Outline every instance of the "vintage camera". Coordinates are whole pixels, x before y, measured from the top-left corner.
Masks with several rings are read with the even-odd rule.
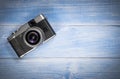
[[[18,56],[18,57],[22,57],[23,56],[30,51],[42,43],[55,36],[56,34],[49,23],[48,22],[46,18],[45,18],[43,14],[40,14],[40,15],[31,20],[23,25],[16,31],[9,36],[8,39],[9,42],[13,48],[16,52]]]

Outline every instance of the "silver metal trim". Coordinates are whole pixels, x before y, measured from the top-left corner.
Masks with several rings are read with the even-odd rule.
[[[50,40],[56,36],[56,34],[54,35],[47,39],[48,40],[43,41],[43,44]]]
[[[43,20],[44,20],[44,16],[41,14],[36,17],[34,18],[36,19],[34,19],[36,23],[38,23]]]
[[[25,23],[24,25],[20,26],[19,30],[18,28],[17,31],[13,33],[13,34],[8,37],[8,39],[9,41],[16,37],[25,31],[29,28],[31,27],[27,24],[29,23]]]
[[[37,47],[34,47],[34,48],[25,53],[20,56],[20,58],[21,58],[35,49]]]

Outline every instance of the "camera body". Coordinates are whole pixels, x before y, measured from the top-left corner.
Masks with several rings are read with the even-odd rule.
[[[30,51],[42,43],[55,36],[56,34],[49,23],[48,22],[46,18],[45,18],[43,14],[41,14],[39,15],[33,19],[23,25],[16,31],[9,36],[8,39],[9,42],[15,51],[17,53],[18,57],[22,57],[23,56]]]

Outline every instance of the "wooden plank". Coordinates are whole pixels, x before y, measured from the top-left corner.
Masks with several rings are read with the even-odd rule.
[[[29,59],[31,58],[25,59],[26,58],[22,59],[0,59],[0,78],[3,79],[37,79],[37,78],[42,79],[120,79],[120,63],[120,59],[109,59],[101,58],[103,59],[95,58],[93,59],[89,58],[41,58]]]
[[[28,0],[24,1],[8,0],[4,0],[6,1],[1,1],[0,10],[0,24],[22,24],[26,22],[36,16],[40,13],[42,13],[46,15],[51,23],[54,24],[72,25],[120,25],[120,1],[118,0],[75,0],[77,1],[71,0],[72,1],[67,0],[63,0],[59,1],[55,0],[49,1],[43,1],[35,0],[37,1]]]
[[[56,37],[45,43],[37,48],[26,56],[27,57],[120,57],[120,27],[118,26],[59,26],[54,28],[57,34]],[[15,58],[17,57],[14,51],[10,45],[7,40],[7,38],[11,32],[15,30],[16,29],[16,25],[15,27],[11,26],[4,26],[4,28],[0,29],[0,46],[1,44],[0,51],[0,58],[9,57]]]

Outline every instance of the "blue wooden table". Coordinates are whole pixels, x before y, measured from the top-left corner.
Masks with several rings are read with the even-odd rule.
[[[3,0],[5,1],[0,0],[0,79],[120,79],[120,0],[58,0],[45,1],[43,0]],[[47,18],[51,25],[54,29],[57,34],[54,38],[38,47],[33,51],[26,55],[21,59],[19,59],[7,40],[7,37],[13,32],[20,27],[20,26],[36,16],[41,13],[43,13]]]

